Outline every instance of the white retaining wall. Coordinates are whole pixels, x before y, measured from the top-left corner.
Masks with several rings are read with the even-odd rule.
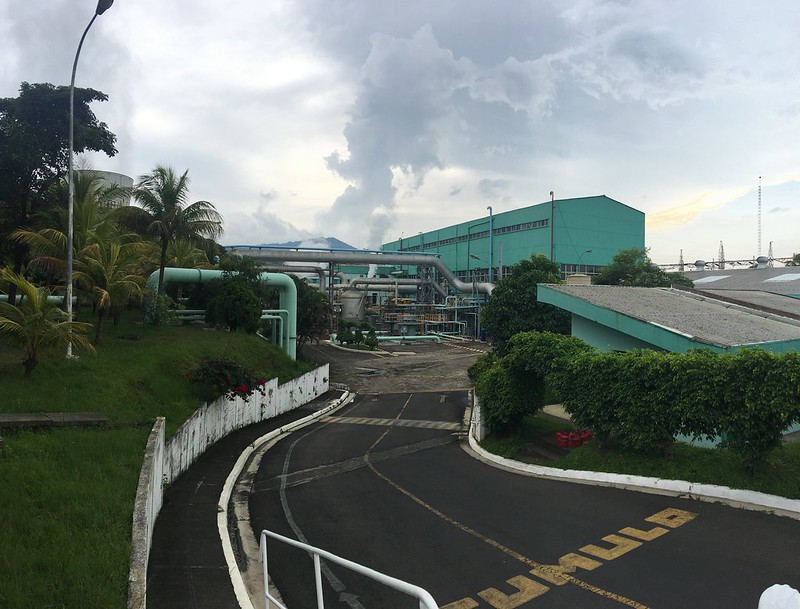
[[[233,431],[277,416],[314,400],[329,390],[329,366],[326,364],[299,378],[281,385],[274,379],[266,384],[264,398],[257,393],[246,401],[237,397],[233,401],[223,398],[201,407],[165,442],[163,417],[158,418],[149,436],[139,480],[134,509],[128,593],[128,609],[145,609],[147,566],[154,525],[163,502],[163,487],[171,483],[214,443]]]

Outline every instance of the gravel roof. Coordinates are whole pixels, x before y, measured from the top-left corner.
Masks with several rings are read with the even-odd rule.
[[[774,312],[781,312],[796,316],[800,318],[800,299],[786,295],[756,290],[731,290],[704,289],[698,290],[704,294],[713,297],[718,296],[725,299],[733,299],[742,303],[747,303],[756,307],[771,309]]]
[[[800,340],[800,326],[796,321],[743,307],[669,288],[648,288],[594,285],[588,286],[547,284],[548,288],[586,301],[593,304],[645,322],[656,324],[668,330],[685,335],[700,341],[726,347],[776,341]]]
[[[750,268],[740,269],[719,269],[707,271],[689,271],[682,273],[694,282],[696,289],[754,290],[765,291],[780,294],[800,294],[800,267],[771,267],[773,268],[754,269]]]

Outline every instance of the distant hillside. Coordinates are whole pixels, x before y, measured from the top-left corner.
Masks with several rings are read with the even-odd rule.
[[[259,244],[265,246],[287,248],[310,248],[341,249],[352,250],[359,249],[333,237],[306,239],[281,243]]]

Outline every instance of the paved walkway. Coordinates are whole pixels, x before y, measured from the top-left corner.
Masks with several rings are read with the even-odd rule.
[[[147,606],[154,609],[231,609],[239,606],[231,582],[227,564],[224,557],[217,527],[218,502],[224,484],[239,457],[249,444],[269,432],[320,409],[342,393],[329,392],[316,400],[281,416],[237,431],[216,443],[165,491],[163,507],[156,521],[148,567]]]

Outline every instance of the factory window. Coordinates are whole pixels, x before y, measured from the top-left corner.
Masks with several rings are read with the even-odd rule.
[[[456,243],[485,238],[489,236],[489,231],[485,230],[476,233],[472,233],[435,241],[426,241],[424,245],[424,249],[434,249]],[[499,235],[514,232],[544,228],[549,226],[549,218],[536,221],[532,221],[504,227],[496,228],[492,231],[494,235]],[[402,251],[416,251],[421,248],[418,245],[400,249]]]

